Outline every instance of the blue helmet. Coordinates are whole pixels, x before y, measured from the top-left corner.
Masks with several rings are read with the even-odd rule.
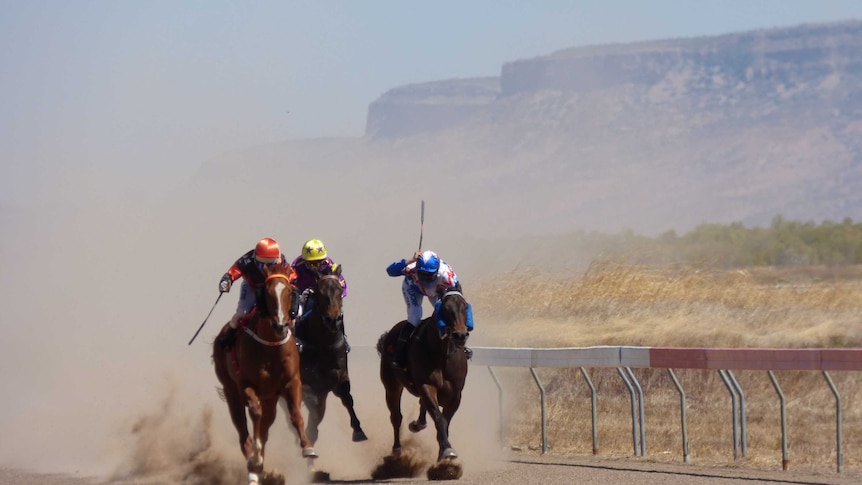
[[[436,253],[426,249],[420,256],[416,263],[416,270],[422,272],[436,274],[440,266],[440,261]]]

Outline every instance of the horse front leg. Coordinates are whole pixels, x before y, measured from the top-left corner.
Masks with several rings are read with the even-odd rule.
[[[409,423],[408,427],[410,431],[415,433],[423,430],[427,427],[426,416],[426,408],[424,403],[420,398],[420,408],[417,420],[413,421]]]
[[[246,440],[245,447],[245,453],[247,461],[247,469],[250,477],[254,474],[260,474],[263,470],[263,456],[262,454],[263,446],[260,433],[263,414],[261,403],[255,389],[249,386],[244,389],[247,404],[252,423],[252,435]],[[249,478],[250,483],[252,478]]]
[[[354,408],[354,400],[350,392],[350,380],[345,380],[338,383],[333,391],[336,396],[339,397],[343,405],[348,411],[350,418],[350,424],[353,431],[352,440],[354,442],[359,442],[367,440],[367,436],[362,429]]]
[[[245,403],[242,395],[235,386],[223,386],[225,399],[228,405],[231,420],[238,434],[241,452],[247,459],[247,447],[250,443],[248,429]]]
[[[462,395],[461,391],[452,394],[448,402],[442,405],[442,413],[446,420],[447,426],[447,434],[448,432],[448,426],[450,426],[455,413],[456,413],[460,406]]]
[[[434,421],[437,432],[437,439],[439,446],[438,457],[438,461],[445,459],[453,459],[459,457],[450,444],[448,434],[448,419],[441,411],[437,399],[437,388],[429,385],[423,385],[420,390],[420,398],[425,408],[431,415]]]
[[[301,413],[302,391],[301,382],[298,375],[288,382],[281,394],[285,400],[290,421],[298,436],[303,458],[318,458],[318,457],[306,432],[304,420]]]
[[[259,465],[256,458],[253,466],[251,458],[247,464],[248,474],[248,485],[260,485],[260,475],[263,471],[265,449],[268,438],[269,430],[275,419],[277,403],[277,398],[275,399],[267,399],[259,403],[260,417],[256,426],[257,432],[255,433],[257,437],[254,442],[255,444],[252,448],[255,457],[259,457]]]
[[[306,425],[306,433],[312,444],[315,444],[319,436],[319,427],[325,413],[327,393],[320,395],[308,386],[303,386],[302,399],[308,410],[308,417]]]

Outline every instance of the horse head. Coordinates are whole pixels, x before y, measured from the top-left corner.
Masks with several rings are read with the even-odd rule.
[[[468,305],[461,291],[460,284],[456,286],[445,290],[435,308],[435,315],[438,329],[441,339],[451,337],[456,346],[460,348],[464,347],[469,336],[467,323],[468,317]]]
[[[314,289],[315,309],[319,314],[324,326],[331,332],[335,332],[339,331],[338,323],[343,317],[343,288],[340,277],[343,268],[339,265],[327,266],[318,271],[315,271],[316,284]]]
[[[265,284],[262,298],[264,304],[259,310],[259,318],[269,322],[275,337],[280,340],[287,336],[289,321],[289,315],[293,294],[290,282],[292,270],[289,265],[277,264],[270,266],[264,266],[263,271],[265,278]]]

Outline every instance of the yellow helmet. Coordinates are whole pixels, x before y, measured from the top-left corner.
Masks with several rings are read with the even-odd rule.
[[[318,261],[327,257],[326,249],[322,241],[315,239],[310,239],[303,246],[301,256],[304,261]]]

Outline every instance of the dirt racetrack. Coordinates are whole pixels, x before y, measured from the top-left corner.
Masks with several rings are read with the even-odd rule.
[[[464,473],[458,484],[480,484],[513,485],[567,483],[612,485],[617,484],[695,485],[708,484],[737,485],[759,483],[848,485],[862,483],[862,474],[856,470],[838,474],[831,463],[813,469],[793,468],[789,470],[755,468],[742,462],[709,464],[702,461],[686,464],[623,456],[567,456],[527,451],[501,450],[497,426],[496,389],[484,366],[471,366],[463,405],[453,421],[451,432],[453,445],[459,453]],[[136,431],[128,435],[118,454],[125,464],[101,476],[93,475],[83,467],[66,467],[71,473],[34,473],[12,468],[0,468],[0,485],[218,485],[243,484],[244,462],[235,446],[235,433],[229,423],[226,408],[211,390],[213,382],[207,382],[210,391],[195,398],[208,397],[212,410],[201,413],[199,407],[171,404],[172,400],[183,402],[179,397],[170,398],[157,410],[142,413],[135,423]],[[436,452],[433,429],[415,435],[403,430],[404,446],[419,457],[423,467],[416,478],[371,480],[371,471],[390,450],[391,430],[376,374],[377,356],[371,348],[357,346],[351,354],[351,371],[358,414],[370,439],[363,443],[352,443],[345,412],[335,397],[330,397],[327,415],[321,428],[321,437],[316,446],[321,455],[317,468],[331,474],[330,483],[370,484],[375,483],[429,483],[424,471]],[[296,447],[291,441],[282,416],[276,422],[268,448],[267,469],[285,473],[287,485],[311,483]],[[402,407],[406,422],[416,411],[415,397],[404,397]]]
[[[813,470],[760,470],[732,467],[709,467],[692,465],[657,463],[629,458],[612,458],[581,456],[560,456],[513,452],[506,459],[498,461],[492,469],[465,474],[457,483],[461,485],[513,485],[578,483],[584,485],[629,485],[633,484],[652,485],[689,485],[712,484],[726,485],[775,484],[824,484],[847,485],[862,483],[862,474],[838,474],[833,471]],[[145,480],[117,481],[105,482],[94,479],[64,475],[34,474],[9,469],[0,471],[0,485],[40,484],[49,485],[174,485],[173,481]],[[357,484],[391,483],[406,484],[429,483],[423,475],[417,478],[387,480],[355,479],[333,480],[328,483]],[[287,480],[287,483],[311,483],[297,476]]]

